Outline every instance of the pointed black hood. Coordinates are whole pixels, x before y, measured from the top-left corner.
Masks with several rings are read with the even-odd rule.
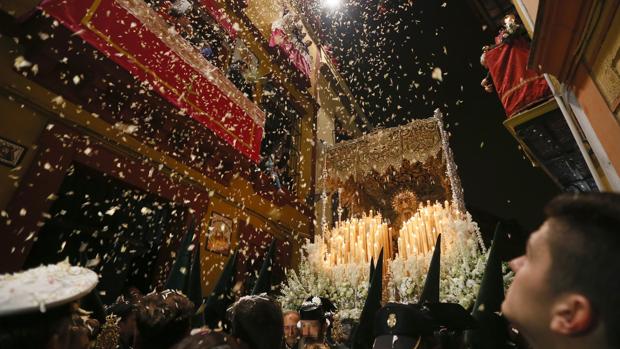
[[[427,274],[422,292],[420,298],[419,303],[421,304],[426,302],[433,303],[439,303],[440,270],[441,241],[441,234],[437,238],[432,257]]]
[[[199,248],[194,250],[192,265],[190,271],[190,275],[187,290],[183,291],[192,302],[193,302],[198,313],[192,317],[192,327],[196,328],[204,326],[204,315],[199,311],[203,308],[201,306],[203,302],[202,287],[201,268]]]
[[[479,324],[478,328],[467,333],[466,339],[472,349],[490,349],[503,348],[507,347],[509,338],[508,333],[507,322],[502,316],[498,314],[501,310],[501,305],[504,299],[504,290],[501,260],[498,246],[501,242],[502,236],[499,222],[496,227],[485,270],[472,314]]]
[[[372,349],[374,338],[374,330],[373,330],[376,312],[381,308],[382,286],[383,254],[383,249],[382,249],[378,258],[376,266],[373,273],[365,303],[360,316],[360,322],[353,336],[352,349]]]
[[[473,311],[474,315],[481,312],[501,312],[501,305],[504,299],[504,290],[501,260],[498,247],[501,238],[500,225],[498,224],[495,231],[487,262],[477,298],[475,304]]]
[[[228,260],[215,287],[206,300],[204,307],[204,314],[205,324],[210,328],[214,329],[220,327],[224,327],[227,325],[226,314],[228,307],[232,304],[234,299],[233,294],[234,281],[238,256],[238,251],[235,252]]]
[[[191,268],[191,251],[189,251],[191,245],[194,238],[194,224],[192,220],[176,253],[176,258],[164,287],[164,289],[172,289],[180,291],[184,293],[186,292],[189,279],[189,272]]]
[[[375,270],[374,259],[374,257],[371,257],[371,259],[369,269],[369,277],[368,279],[369,285],[372,281],[373,275]]]
[[[263,293],[270,293],[271,291],[272,272],[273,264],[275,256],[276,243],[276,239],[274,238],[271,243],[267,254],[264,260],[257,280],[251,293],[251,295],[257,295]]]

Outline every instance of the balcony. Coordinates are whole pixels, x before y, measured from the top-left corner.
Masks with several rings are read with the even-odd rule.
[[[153,0],[103,0],[99,1],[63,0],[46,0],[39,6],[48,16],[37,14],[23,24],[23,38],[34,36],[35,40],[23,40],[26,46],[26,59],[40,66],[38,74],[26,73],[30,79],[115,126],[135,129],[132,135],[142,142],[175,158],[225,185],[237,172],[252,181],[257,192],[279,204],[291,204],[307,209],[298,195],[301,172],[301,117],[306,111],[281,81],[270,74],[259,77],[255,69],[260,63],[237,35],[235,29],[215,7],[209,7],[206,0],[186,12],[176,10],[169,1]],[[272,172],[264,162],[272,153],[278,181],[273,180]],[[38,32],[51,33],[51,40],[38,40]],[[263,56],[263,67],[280,62],[267,62]],[[70,77],[79,77],[79,83],[70,83]],[[56,64],[67,57],[68,64]],[[53,25],[56,20],[63,25]]]
[[[539,166],[563,191],[576,192],[583,192],[598,191],[596,183],[576,142],[555,100],[550,99],[544,103],[522,112],[504,121],[504,126],[517,141],[524,152],[534,166]]]
[[[224,73],[227,77],[247,98],[256,103],[265,114],[266,120],[260,153],[260,173],[253,176],[257,191],[268,196],[275,195],[276,201],[289,201],[287,197],[293,198],[296,194],[296,185],[299,181],[300,139],[301,135],[299,121],[302,112],[282,95],[286,92],[269,76],[258,77],[258,70],[261,63],[238,37],[235,27],[223,13],[212,1],[204,0],[196,5],[184,0],[171,1],[153,0],[145,0],[148,6],[155,11],[198,52],[207,60]],[[290,49],[286,52],[298,58],[293,64],[308,77],[310,73],[310,67],[308,53],[301,59],[301,51],[293,46],[285,31],[279,31],[278,41],[275,37],[270,44],[271,48],[282,50],[284,46]]]
[[[260,145],[262,141],[265,115],[252,100],[254,91],[242,80],[236,81],[239,87],[231,82],[238,74],[233,63],[228,64],[227,38],[216,31],[201,31],[188,24],[188,17],[171,8],[166,10],[167,1],[152,1],[151,5],[141,0],[66,1],[58,0],[43,1],[40,7],[70,30],[101,52],[109,59],[124,68],[135,78],[160,95],[170,103],[210,130],[234,149],[256,163],[260,162]],[[208,13],[190,13],[207,22],[213,22]],[[229,70],[228,77],[219,68]],[[229,34],[234,34],[230,25]]]

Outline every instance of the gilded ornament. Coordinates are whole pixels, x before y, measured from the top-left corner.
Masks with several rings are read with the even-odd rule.
[[[397,324],[397,319],[396,314],[392,313],[388,315],[387,324],[389,328],[394,328]]]

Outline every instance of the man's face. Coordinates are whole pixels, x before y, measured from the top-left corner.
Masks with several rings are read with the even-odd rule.
[[[296,313],[287,313],[284,318],[284,327],[285,341],[289,347],[293,347],[297,342],[299,338],[299,329],[297,328],[297,324],[299,320],[299,315]]]
[[[554,226],[548,219],[541,227],[530,236],[526,249],[526,254],[511,261],[510,266],[515,273],[514,279],[506,294],[502,307],[502,312],[527,338],[533,342],[538,338],[545,338],[549,330],[549,325],[551,317],[551,308],[554,298],[549,282],[549,273],[551,268],[552,258],[550,247],[550,235]]]
[[[307,338],[318,339],[320,338],[320,334],[321,326],[319,321],[317,320],[301,320],[301,333],[302,337]]]

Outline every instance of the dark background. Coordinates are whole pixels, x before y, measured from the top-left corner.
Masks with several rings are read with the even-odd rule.
[[[524,235],[537,227],[543,219],[542,209],[548,200],[558,193],[559,189],[541,169],[532,166],[502,123],[505,119],[505,114],[496,93],[488,94],[479,86],[487,71],[479,63],[482,46],[492,43],[498,28],[482,21],[480,12],[473,5],[474,0],[416,0],[411,3],[370,1],[346,2],[335,10],[322,9],[319,33],[325,43],[330,45],[339,65],[339,69],[370,120],[367,129],[402,125],[415,118],[432,117],[434,109],[439,108],[443,111],[448,130],[452,135],[450,141],[464,189],[466,204],[486,235],[490,235],[496,219],[513,220]],[[443,81],[432,80],[431,73],[436,66],[443,71]]]

